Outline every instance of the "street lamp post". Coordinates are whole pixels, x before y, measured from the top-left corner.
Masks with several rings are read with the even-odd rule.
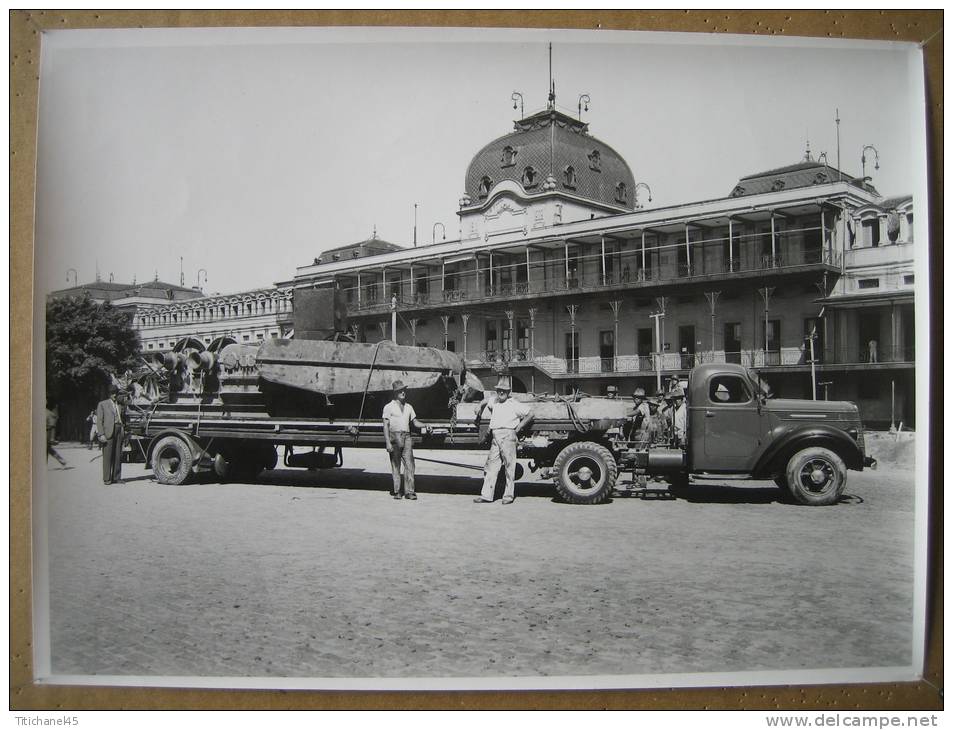
[[[645,207],[639,203],[638,196],[638,192],[640,188],[645,188],[648,193],[648,202],[652,202],[652,198],[651,189],[648,184],[641,182],[637,182],[634,188],[633,195],[634,208],[639,209]]]
[[[513,110],[517,109],[517,98],[518,102],[520,111],[520,118],[522,119],[524,116],[523,97],[521,93],[514,91],[511,96],[511,100],[513,101]]]
[[[578,118],[581,122],[581,115],[583,111],[588,112],[589,109],[588,105],[591,100],[589,94],[581,94],[578,99]]]
[[[869,150],[873,152],[875,156],[875,170],[879,170],[879,153],[873,145],[866,145],[863,147],[861,160],[862,164],[862,179],[866,179],[866,152]]]

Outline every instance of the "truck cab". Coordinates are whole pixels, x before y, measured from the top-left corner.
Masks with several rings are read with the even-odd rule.
[[[845,469],[861,470],[876,463],[864,454],[863,430],[857,405],[844,401],[825,401],[771,398],[769,387],[754,373],[738,365],[713,363],[697,367],[690,374],[687,401],[686,467],[689,473],[740,474],[756,478],[771,478],[790,491],[797,500],[806,503],[826,503],[838,497],[843,487]]]

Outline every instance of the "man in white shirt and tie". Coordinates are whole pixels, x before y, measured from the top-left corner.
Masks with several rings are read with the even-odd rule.
[[[394,499],[401,499],[401,467],[403,463],[403,474],[404,498],[416,501],[415,482],[415,467],[411,429],[412,425],[427,433],[431,430],[417,419],[413,406],[406,402],[407,390],[402,381],[394,381],[393,386],[393,399],[384,406],[382,417],[385,446],[390,458],[393,481],[393,489],[391,494]]]
[[[99,441],[102,447],[103,477],[104,486],[116,483],[121,484],[121,463],[124,434],[121,407],[117,401],[118,393],[118,387],[112,383],[109,387],[109,398],[98,403],[96,411],[96,429]]]

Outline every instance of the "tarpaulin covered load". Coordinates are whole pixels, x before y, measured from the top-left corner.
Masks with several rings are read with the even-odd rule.
[[[458,354],[433,348],[402,346],[386,341],[374,344],[308,340],[273,339],[264,341],[257,351],[257,369],[262,380],[274,384],[329,396],[369,392],[390,391],[394,381],[400,380],[411,390],[427,388],[435,384],[442,375],[451,375],[457,379],[464,370],[464,359]]]

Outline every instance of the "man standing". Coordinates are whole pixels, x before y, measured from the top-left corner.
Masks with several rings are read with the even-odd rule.
[[[515,475],[518,434],[532,422],[533,418],[531,409],[528,405],[511,398],[511,386],[509,377],[501,376],[496,386],[496,397],[481,404],[476,416],[477,424],[484,410],[488,410],[491,414],[489,429],[492,441],[485,468],[485,477],[480,497],[474,499],[474,503],[489,503],[493,501],[495,489],[501,465],[505,468],[505,489],[502,501],[504,505],[511,504],[515,498]]]
[[[393,399],[385,405],[382,416],[385,447],[389,455],[393,479],[393,489],[391,494],[394,499],[401,499],[401,464],[403,464],[404,498],[411,500],[417,500],[414,481],[415,466],[411,433],[411,424],[428,434],[431,429],[417,420],[413,407],[406,402],[407,394],[406,386],[400,381],[394,381],[393,386]]]
[[[118,393],[118,387],[114,384],[109,385],[109,398],[100,402],[97,406],[96,413],[96,428],[98,440],[102,447],[103,475],[103,485],[109,485],[115,483],[122,484],[121,473],[121,462],[124,433],[121,409],[117,401]]]
[[[88,430],[88,437],[89,439],[87,447],[90,451],[97,441],[96,422],[96,409],[91,410],[86,420]]]
[[[672,403],[672,428],[675,441],[677,446],[685,444],[687,413],[687,409],[685,403],[684,391],[680,386],[671,393]]]

